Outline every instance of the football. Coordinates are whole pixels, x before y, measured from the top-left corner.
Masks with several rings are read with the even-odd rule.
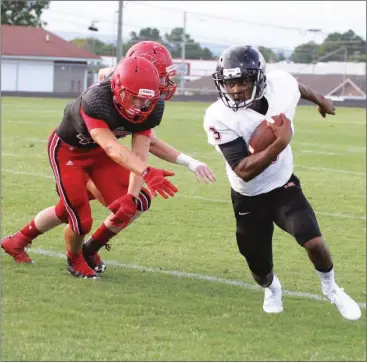
[[[267,122],[271,122],[278,126],[281,126],[283,122],[280,115],[276,115],[268,118],[262,121],[256,128],[252,134],[249,141],[249,146],[248,148],[250,153],[252,154],[260,152],[265,149],[274,142],[276,138],[274,133],[272,129],[267,126]]]

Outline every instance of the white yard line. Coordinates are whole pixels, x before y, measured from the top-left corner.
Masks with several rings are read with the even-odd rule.
[[[2,174],[7,173],[20,175],[31,176],[45,178],[50,179],[54,179],[54,176],[50,175],[43,174],[39,173],[28,172],[24,171],[10,170],[5,170],[7,169],[1,171],[4,173]]]
[[[359,151],[355,151],[335,152],[321,151],[307,150],[302,149],[297,151],[297,152],[311,154],[325,155],[332,156],[337,156],[344,155],[347,153],[362,153]],[[42,142],[42,141],[37,140],[32,138],[24,138],[22,139],[26,141],[37,142]],[[6,153],[7,152],[1,154],[11,157],[16,154]],[[21,158],[21,154],[17,154],[16,156]],[[43,143],[45,143],[48,141],[44,141]]]
[[[302,152],[319,154],[342,155],[346,153],[361,153],[365,154],[367,149],[364,147],[354,147],[352,146],[348,148],[344,149],[339,148],[334,151],[336,145],[328,144],[322,144],[320,149],[320,143],[304,142],[299,142],[295,140],[291,143],[294,145],[307,146],[317,148],[320,150],[304,150],[300,149],[295,152]],[[3,121],[3,123],[14,123],[35,125],[50,126],[58,126],[55,123],[26,121],[13,121],[9,120],[7,121]],[[45,143],[47,142],[47,138],[34,138],[20,137],[16,137],[12,139],[26,140],[29,141]],[[205,157],[214,154],[216,154],[211,151],[198,153]]]
[[[16,121],[6,120],[2,122],[4,123],[11,124],[24,124],[32,126],[43,126],[52,127],[52,125],[55,129],[58,125],[58,123],[56,122],[50,123],[50,122],[32,121]]]
[[[364,217],[347,214],[339,213],[333,213],[318,211],[314,211],[318,214],[337,218],[347,219],[351,219],[364,220],[366,219],[365,215]],[[6,173],[38,177],[50,179],[54,179],[54,176],[39,173],[35,173],[23,171],[18,171],[5,169],[1,171],[6,174]],[[174,197],[180,197],[192,199],[197,199],[212,202],[229,204],[231,200],[229,200],[210,198],[199,196],[192,196],[188,195],[178,194],[178,195]]]
[[[43,158],[45,157],[45,153],[34,153],[26,154],[26,155],[19,153],[19,154],[3,152],[2,151],[1,156],[9,157],[26,158],[24,157],[31,158]]]
[[[310,150],[306,150],[300,149],[302,150],[298,150],[298,152],[305,153],[315,154],[328,155],[340,155],[342,154],[341,152],[337,153],[339,152],[334,152],[318,151]]]
[[[199,280],[240,287],[246,289],[255,290],[261,292],[262,288],[257,285],[247,283],[240,280],[232,280],[204,274],[186,272],[174,270],[166,270],[156,267],[150,267],[133,264],[125,264],[113,260],[109,260],[104,262],[110,266],[124,268],[124,269],[135,270],[152,273],[164,274],[180,278]],[[283,289],[283,294],[291,297],[295,297],[319,301],[328,302],[328,300],[323,296],[307,292],[301,292]],[[65,254],[57,252],[41,249],[29,249],[28,251],[33,253],[51,257],[55,257],[65,259]],[[358,302],[359,306],[366,309],[366,303]]]
[[[351,170],[340,169],[326,168],[318,167],[300,166],[298,165],[294,167],[296,168],[300,168],[308,170],[323,172],[327,172],[342,173],[354,175],[366,176],[366,172],[355,171]],[[48,140],[33,138],[24,138],[24,140],[27,140],[33,142],[39,142],[46,143],[47,141]],[[198,156],[205,157],[207,161],[209,159],[206,157],[206,153],[196,153],[194,152],[192,153],[194,157],[200,157]],[[10,158],[11,157],[9,152],[8,154]],[[6,152],[2,154],[6,155]],[[307,151],[310,152],[314,152],[312,151]],[[46,153],[45,156],[46,158]]]

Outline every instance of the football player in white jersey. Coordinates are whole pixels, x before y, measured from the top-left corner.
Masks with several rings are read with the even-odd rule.
[[[294,130],[293,120],[297,104],[301,96],[319,104],[319,111],[324,117],[326,113],[334,114],[334,109],[331,102],[300,84],[291,74],[280,70],[266,73],[266,64],[260,52],[251,46],[233,46],[224,51],[219,59],[216,71],[213,76],[220,98],[207,109],[204,118],[204,126],[209,142],[225,157],[227,174],[231,187],[231,197],[236,220],[236,235],[239,251],[244,256],[256,282],[265,289],[263,310],[268,313],[278,313],[283,311],[281,283],[273,271],[272,240],[274,224],[293,236],[306,251],[320,278],[323,293],[338,309],[344,318],[355,321],[361,317],[361,311],[357,303],[342,290],[335,282],[332,258],[320,231],[314,211],[302,191],[300,181],[293,173],[293,158],[290,143]],[[269,123],[276,136],[276,140],[266,149],[251,155],[248,150],[249,139],[257,126],[265,119],[282,113],[283,124],[279,127]]]

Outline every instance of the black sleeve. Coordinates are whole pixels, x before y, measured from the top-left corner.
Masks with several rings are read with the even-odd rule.
[[[237,166],[242,159],[248,156],[249,156],[247,145],[245,141],[242,137],[240,137],[230,142],[219,145],[219,147],[223,155],[227,162],[231,167],[233,169]]]
[[[164,101],[160,99],[157,103],[154,109],[145,122],[143,122],[150,126],[149,127],[149,128],[153,128],[159,125],[162,119],[165,107],[165,105]]]
[[[103,82],[89,88],[82,96],[82,102],[81,104],[84,112],[89,116],[93,118],[104,120],[110,119],[113,106],[112,95],[109,84],[108,82]]]

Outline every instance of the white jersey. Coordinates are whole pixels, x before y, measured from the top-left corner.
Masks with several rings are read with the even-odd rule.
[[[300,98],[300,94],[297,80],[290,74],[284,71],[277,70],[267,73],[267,87],[265,91],[264,96],[268,102],[268,110],[265,116],[253,110],[241,108],[236,112],[223,104],[221,99],[211,105],[206,111],[204,119],[204,128],[207,134],[209,144],[214,145],[217,151],[221,153],[219,145],[230,142],[240,137],[243,138],[247,145],[254,130],[265,118],[284,113],[288,119],[292,121],[292,128],[294,133],[293,120],[297,104]],[[266,193],[285,184],[288,180],[293,172],[293,157],[290,144],[279,155],[277,161],[266,168],[263,172],[248,182],[238,177],[226,161],[226,167],[227,175],[232,188],[239,193],[250,196]]]

